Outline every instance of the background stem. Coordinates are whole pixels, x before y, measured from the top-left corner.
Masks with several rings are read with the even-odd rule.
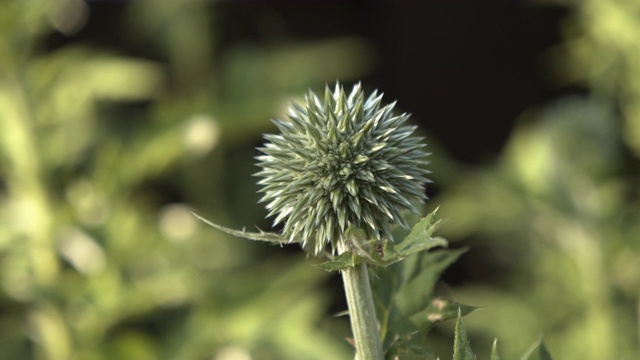
[[[361,263],[343,271],[342,274],[349,311],[350,320],[356,348],[356,360],[384,360],[384,354],[380,338],[378,326],[367,267],[365,263]]]

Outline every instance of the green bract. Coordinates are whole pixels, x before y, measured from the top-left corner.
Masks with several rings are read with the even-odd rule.
[[[331,244],[334,253],[339,241],[345,241],[346,230],[350,227],[361,228],[369,239],[391,239],[391,225],[408,226],[399,214],[405,209],[417,211],[416,204],[424,200],[424,184],[428,182],[423,138],[412,136],[416,126],[405,126],[409,114],[393,115],[395,102],[381,107],[382,96],[375,91],[365,100],[360,84],[356,84],[348,96],[338,82],[333,92],[326,86],[323,102],[310,90],[303,105],[292,103],[288,110],[289,121],[279,120],[273,121],[282,133],[265,135],[267,142],[260,150],[263,154],[257,157],[261,170],[256,175],[264,178],[258,182],[264,195],[260,201],[268,203],[269,216],[276,216],[274,224],[284,223],[284,235],[291,241],[312,242],[316,254],[321,253],[327,244]]]

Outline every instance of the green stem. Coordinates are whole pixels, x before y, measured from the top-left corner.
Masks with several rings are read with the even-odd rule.
[[[343,271],[342,274],[349,311],[350,320],[355,343],[357,360],[384,360],[384,354],[380,338],[378,326],[367,267],[365,263],[361,263]]]

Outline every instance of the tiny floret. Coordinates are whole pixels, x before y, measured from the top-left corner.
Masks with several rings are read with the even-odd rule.
[[[317,255],[330,245],[334,253],[339,242],[345,241],[345,233],[349,227],[361,228],[369,239],[392,240],[391,230],[394,225],[409,227],[400,215],[403,210],[418,212],[417,205],[426,199],[424,189],[428,175],[424,138],[413,136],[416,126],[405,125],[409,114],[394,115],[393,109],[396,102],[382,106],[382,96],[375,91],[365,100],[360,84],[356,84],[350,94],[346,94],[342,86],[337,83],[333,92],[326,86],[323,101],[310,91],[306,94],[304,104],[291,103],[287,115],[289,120],[273,120],[281,133],[265,135],[266,144],[259,149],[263,154],[257,157],[261,170],[256,175],[262,178],[259,182],[269,216],[275,216],[274,225],[284,223],[283,234],[290,240],[312,245]]]

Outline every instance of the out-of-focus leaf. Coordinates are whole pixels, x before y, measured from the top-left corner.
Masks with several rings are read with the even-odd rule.
[[[497,348],[497,339],[494,339],[491,352],[491,360],[500,360],[500,359]]]
[[[222,81],[231,102],[242,101],[257,101],[266,96],[271,97],[274,93],[284,93],[292,91],[304,91],[309,84],[325,82],[332,78],[344,81],[359,76],[371,66],[371,48],[365,39],[356,37],[333,39],[311,42],[287,43],[279,45],[272,45],[268,47],[243,45],[230,50],[221,61],[224,69],[221,73],[224,77]]]
[[[574,15],[570,23],[574,29],[571,33],[580,36],[568,36],[563,47],[562,76],[566,81],[587,83],[594,93],[610,102],[613,107],[619,107],[623,126],[622,134],[627,145],[637,158],[640,157],[640,99],[639,93],[640,77],[636,76],[640,72],[639,53],[636,40],[640,34],[640,20],[638,13],[640,7],[636,0],[604,1],[570,1]]]
[[[552,358],[544,343],[542,338],[541,338],[529,348],[521,358],[520,360],[552,360]]]
[[[493,321],[467,322],[467,326],[477,332],[495,333],[502,342],[501,350],[503,357],[513,358],[522,352],[513,345],[519,337],[536,335],[541,329],[549,336],[563,338],[563,346],[553,350],[558,358],[574,357],[585,359],[636,357],[639,349],[630,330],[615,331],[620,328],[633,329],[623,314],[635,310],[628,303],[616,301],[618,292],[625,292],[629,299],[637,299],[638,277],[632,265],[638,257],[637,238],[638,209],[632,198],[637,197],[638,190],[623,157],[624,148],[614,110],[605,102],[584,97],[571,97],[526,114],[524,121],[515,129],[498,165],[470,173],[436,200],[441,203],[445,218],[452,220],[441,231],[448,238],[470,237],[483,245],[486,263],[500,263],[501,275],[489,281],[481,292],[475,283],[464,285],[459,291],[471,291],[469,298],[485,297],[494,288],[500,293],[502,306],[489,306]],[[517,310],[520,326],[514,330],[511,324],[514,314],[506,309]],[[580,339],[597,338],[589,349],[582,347]],[[581,316],[568,317],[573,311]]]

